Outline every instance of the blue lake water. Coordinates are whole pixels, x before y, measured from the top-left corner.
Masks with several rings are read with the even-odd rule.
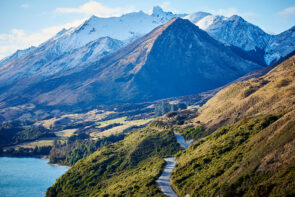
[[[62,166],[57,166],[48,164],[48,160],[44,159],[34,158],[28,158],[6,157],[0,157],[0,197],[40,197],[45,196],[45,193],[48,187],[52,186],[59,177],[66,172],[69,168]]]

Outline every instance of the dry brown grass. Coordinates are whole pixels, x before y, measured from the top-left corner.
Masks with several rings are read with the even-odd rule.
[[[204,105],[199,111],[199,116],[193,120],[196,122],[201,122],[207,124],[207,126],[211,131],[225,123],[233,123],[242,118],[248,116],[254,116],[272,113],[279,113],[294,110],[295,108],[295,69],[294,64],[295,60],[295,56],[293,56],[269,72],[269,73],[262,77],[232,84],[221,91]]]
[[[95,133],[96,132],[94,132],[89,135],[93,138],[97,138],[99,137],[108,136],[113,134],[117,134],[122,132],[126,129],[132,126],[139,126],[144,125],[153,120],[152,118],[150,119],[131,120],[131,121],[126,120],[127,117],[120,117],[122,118],[113,119],[105,121],[97,122],[101,125],[97,127],[104,127],[115,123],[119,123],[122,124],[122,125],[111,128],[104,131]]]
[[[7,149],[12,148],[17,150],[22,147],[23,148],[35,148],[36,146],[40,147],[47,146],[52,146],[54,142],[54,138],[45,138],[47,139],[43,139],[37,140],[33,142],[27,142],[23,143],[13,146],[8,146],[3,149]]]

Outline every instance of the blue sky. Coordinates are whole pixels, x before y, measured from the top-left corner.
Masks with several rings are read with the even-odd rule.
[[[199,0],[98,0],[94,1],[86,0],[0,0],[0,14],[1,18],[0,27],[0,59],[15,52],[18,49],[23,49],[32,45],[36,46],[54,35],[64,27],[68,28],[72,26],[76,26],[81,23],[90,16],[94,14],[101,17],[119,16],[125,13],[142,10],[149,13],[154,5],[159,5],[166,11],[171,11],[177,13],[191,13],[199,11],[206,11],[215,14],[230,16],[237,13],[248,21],[259,26],[267,32],[277,34],[295,25],[295,0]]]

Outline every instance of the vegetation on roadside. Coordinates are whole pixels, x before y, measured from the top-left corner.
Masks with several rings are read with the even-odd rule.
[[[195,140],[201,137],[205,129],[203,125],[201,125],[199,126],[190,128],[182,129],[178,129],[177,132],[183,136],[184,136],[186,140],[190,140],[193,139]]]
[[[294,143],[295,135],[295,120],[290,118],[295,113],[293,112],[281,118],[281,115],[266,115],[254,118],[246,118],[231,126],[227,126],[222,128],[205,138],[198,141],[183,153],[178,155],[177,160],[178,163],[172,177],[172,182],[175,189],[181,196],[188,194],[192,196],[272,196],[294,194],[295,190],[294,184],[295,182],[295,176],[291,177],[295,172],[295,158],[288,158],[290,164],[284,165],[285,159],[279,158],[276,162],[276,158],[272,155],[272,159],[269,158],[272,153],[288,143]],[[267,163],[268,167],[263,164],[264,159],[270,159],[271,163]],[[295,153],[295,149],[288,150],[288,154]],[[270,166],[275,163],[277,165]]]
[[[95,196],[133,196],[140,195],[147,196],[162,195],[155,182],[157,178],[160,174],[165,162],[162,158],[174,155],[180,148],[172,132],[167,130],[161,131],[149,127],[138,130],[131,133],[123,140],[106,146],[100,149],[84,159],[79,161],[50,188],[49,187],[46,196]]]

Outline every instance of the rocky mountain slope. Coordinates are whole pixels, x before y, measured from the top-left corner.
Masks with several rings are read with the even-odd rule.
[[[36,47],[31,47],[27,49],[18,51],[0,62],[0,66],[11,67],[22,67],[24,63],[30,67],[35,67],[31,70],[42,67],[46,64],[49,65],[54,65],[55,68],[60,67],[65,67],[67,64],[59,64],[56,59],[60,60],[66,57],[64,61],[70,59],[67,56],[83,46],[84,50],[87,46],[92,47],[89,42],[99,42],[99,39],[105,37],[109,37],[109,39],[118,40],[122,42],[121,46],[129,43],[137,38],[144,35],[160,25],[164,24],[174,17],[181,16],[170,12],[165,12],[158,6],[153,8],[153,13],[150,15],[143,12],[135,12],[123,15],[119,17],[102,18],[94,16],[91,17],[79,26],[68,29],[64,29],[47,41]],[[116,51],[117,47],[112,48],[111,49],[107,42],[105,47],[101,46],[101,53],[96,56],[97,61],[104,52]],[[76,64],[80,64],[87,60],[84,59]],[[27,71],[20,70],[22,71],[19,73],[27,74]],[[87,55],[80,50],[81,54],[79,56]],[[100,41],[100,45],[104,44]],[[34,51],[34,53],[30,52]]]
[[[259,27],[248,22],[241,17],[236,15],[230,17],[226,17],[218,15],[213,15],[201,12],[194,17],[194,15],[185,16],[200,28],[206,31],[211,36],[217,40],[223,43],[237,47],[247,52],[250,56],[255,57],[256,61],[261,64],[269,65],[273,63],[286,56],[295,50],[294,44],[295,38],[294,27],[291,28],[277,35],[271,35],[265,32]]]
[[[28,54],[33,51],[36,47],[32,46],[33,47],[30,47],[26,49],[22,50],[18,50],[13,54],[12,55],[5,58],[1,60],[0,61],[0,67],[13,60],[19,58]]]
[[[241,49],[245,52],[247,56],[253,57],[253,60],[260,64],[265,64],[264,56],[264,52],[267,45],[272,36],[266,33],[261,29],[257,26],[250,23],[246,21],[240,16],[234,15],[230,17],[226,17],[217,15],[209,15],[194,23],[199,27],[209,33],[212,37],[221,42],[234,47],[237,47],[237,50]]]
[[[202,29],[206,31],[214,38],[224,43],[230,44],[241,48],[246,51],[256,50],[257,49],[264,50],[268,43],[271,36],[258,27],[246,21],[240,16],[234,15],[230,17],[226,17],[217,15],[209,15],[194,23]]]
[[[221,42],[240,48],[253,56],[252,60],[257,59],[257,63],[262,64],[266,63],[268,65],[291,52],[295,49],[292,44],[294,41],[292,34],[293,30],[291,29],[276,36],[270,35],[266,33],[258,27],[246,21],[242,18],[238,16],[227,17],[214,15],[204,12],[197,12],[189,15],[183,14],[174,14],[171,12],[164,12],[159,6],[155,6],[151,15],[142,12],[135,12],[123,15],[119,17],[101,18],[93,16],[77,27],[73,27],[68,30],[64,29],[55,36],[44,43],[37,47],[31,47],[24,50],[20,50],[8,57],[0,61],[0,67],[8,64],[7,66],[32,62],[37,66],[41,66],[53,62],[56,58],[60,59],[78,48],[84,47],[89,43],[103,37],[109,37],[113,39],[122,41],[126,44],[144,35],[156,27],[165,23],[174,17],[182,17],[189,20],[211,35],[214,38]],[[41,56],[36,56],[32,55],[24,59],[17,61],[20,57],[29,55],[33,51]],[[287,47],[281,47],[277,45],[282,39]],[[65,65],[56,65],[56,67],[61,67]]]
[[[13,72],[7,72],[12,75],[10,77],[4,69],[11,69],[14,67],[4,68],[1,69],[0,82],[3,93],[0,98],[2,105],[10,105],[21,104],[30,101],[34,103],[44,105],[78,106],[88,105],[107,104],[125,102],[134,102],[151,100],[199,93],[206,90],[213,89],[226,84],[251,71],[262,67],[252,62],[243,59],[230,48],[225,46],[212,38],[206,33],[188,21],[179,18],[175,18],[163,26],[157,28],[150,33],[125,47],[94,63],[88,62],[79,65],[79,69],[74,68],[64,72],[59,72],[49,77],[42,77],[42,69],[46,69],[46,66],[40,67],[33,67],[35,73],[23,72],[29,75],[22,79],[17,77],[21,69],[17,69]],[[49,69],[44,73],[50,73]],[[28,68],[23,65],[22,69]],[[49,65],[50,68],[55,65]]]
[[[269,42],[266,48],[265,53],[265,60],[267,64],[269,64],[275,61],[277,61],[281,58],[284,57],[295,50],[295,26],[293,26],[293,27],[279,34],[272,37]]]

